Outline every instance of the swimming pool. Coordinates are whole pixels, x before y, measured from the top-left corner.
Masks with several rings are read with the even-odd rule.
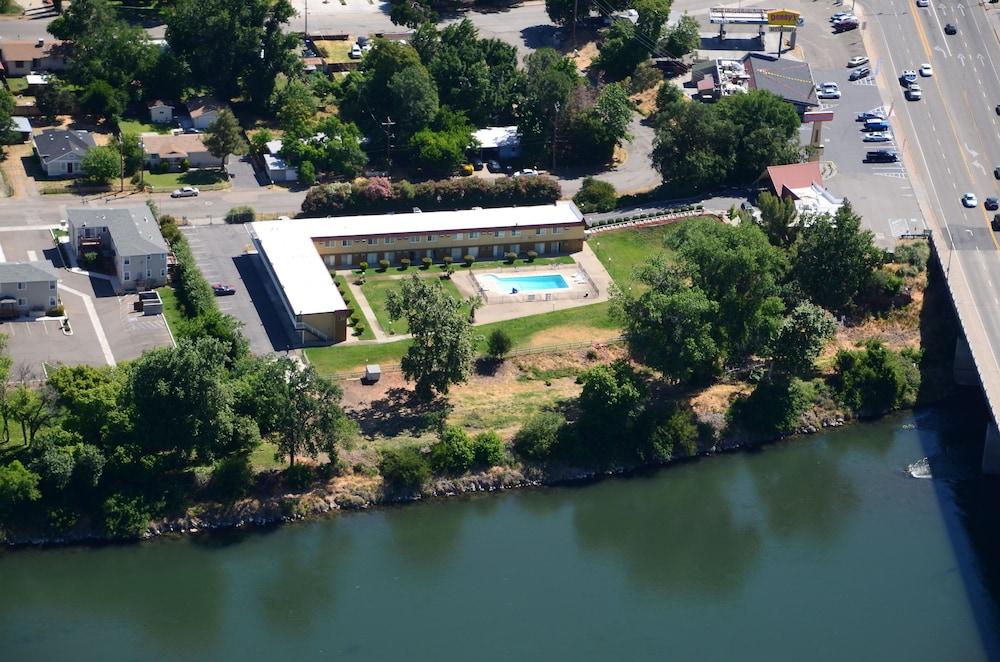
[[[483,287],[502,294],[509,294],[517,292],[535,292],[545,290],[569,289],[569,285],[563,275],[556,273],[545,273],[540,274],[509,276],[500,276],[493,274],[488,274],[478,277]]]

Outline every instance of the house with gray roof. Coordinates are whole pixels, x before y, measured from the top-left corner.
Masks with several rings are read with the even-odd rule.
[[[62,129],[48,129],[32,137],[34,152],[38,156],[42,169],[51,177],[69,177],[80,176],[83,172],[82,161],[87,152],[97,146],[93,134],[87,131],[78,131]]]
[[[58,288],[59,273],[46,261],[32,261],[30,262],[0,262],[0,319],[13,319],[25,316],[41,316],[59,303]]]
[[[124,290],[138,290],[154,288],[165,284],[167,280],[167,258],[169,248],[160,231],[158,224],[146,205],[111,208],[87,208],[67,210],[67,221],[70,246],[79,260],[89,253],[95,253],[101,258],[113,260],[115,273]]]

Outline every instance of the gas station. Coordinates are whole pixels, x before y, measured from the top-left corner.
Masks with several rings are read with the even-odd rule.
[[[711,24],[719,25],[719,39],[723,41],[726,37],[726,25],[757,26],[757,36],[763,40],[765,29],[782,33],[779,39],[778,55],[780,56],[782,48],[783,33],[791,27],[791,37],[789,41],[789,47],[794,49],[797,33],[797,28],[802,22],[799,12],[785,9],[741,8],[718,7],[709,9],[709,19]]]

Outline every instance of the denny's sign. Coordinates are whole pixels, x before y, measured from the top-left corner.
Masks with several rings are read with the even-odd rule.
[[[800,13],[795,11],[784,9],[779,10],[772,10],[767,12],[768,25],[777,26],[784,26],[793,27],[797,25]]]

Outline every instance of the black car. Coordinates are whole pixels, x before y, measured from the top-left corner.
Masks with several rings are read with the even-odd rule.
[[[489,160],[486,165],[487,169],[490,173],[503,173],[504,169],[502,165],[496,160]]]
[[[846,20],[835,24],[834,29],[834,33],[839,33],[848,31],[859,28],[859,25],[856,20]]]
[[[866,121],[870,119],[875,119],[884,120],[885,118],[881,113],[869,111],[865,111],[867,112],[858,113],[856,117],[856,122],[862,122]]]
[[[894,151],[890,150],[876,150],[867,152],[866,161],[873,163],[893,163],[899,160],[898,154]]]
[[[356,42],[358,46],[363,48],[368,45],[370,41],[369,37],[365,36],[358,36]]]
[[[1000,214],[995,214],[991,222],[991,228],[995,231],[1000,231]]]
[[[993,173],[996,179],[1000,180],[1000,167],[995,167]]]
[[[957,34],[957,27],[953,24],[949,23],[945,25],[944,30],[945,34],[952,35]]]
[[[475,157],[470,159],[470,163],[475,171],[479,171],[483,169],[484,163],[481,158]]]
[[[1000,209],[1000,201],[997,197],[991,196],[985,199],[984,202],[985,209],[994,211]]]
[[[995,109],[995,111],[999,116],[1000,114],[1000,104],[998,104]]]
[[[212,285],[213,292],[217,296],[226,296],[233,295],[237,292],[233,287],[223,284],[216,283]]]
[[[855,81],[870,76],[871,72],[870,68],[866,66],[861,67],[853,70],[849,76],[849,81]]]

